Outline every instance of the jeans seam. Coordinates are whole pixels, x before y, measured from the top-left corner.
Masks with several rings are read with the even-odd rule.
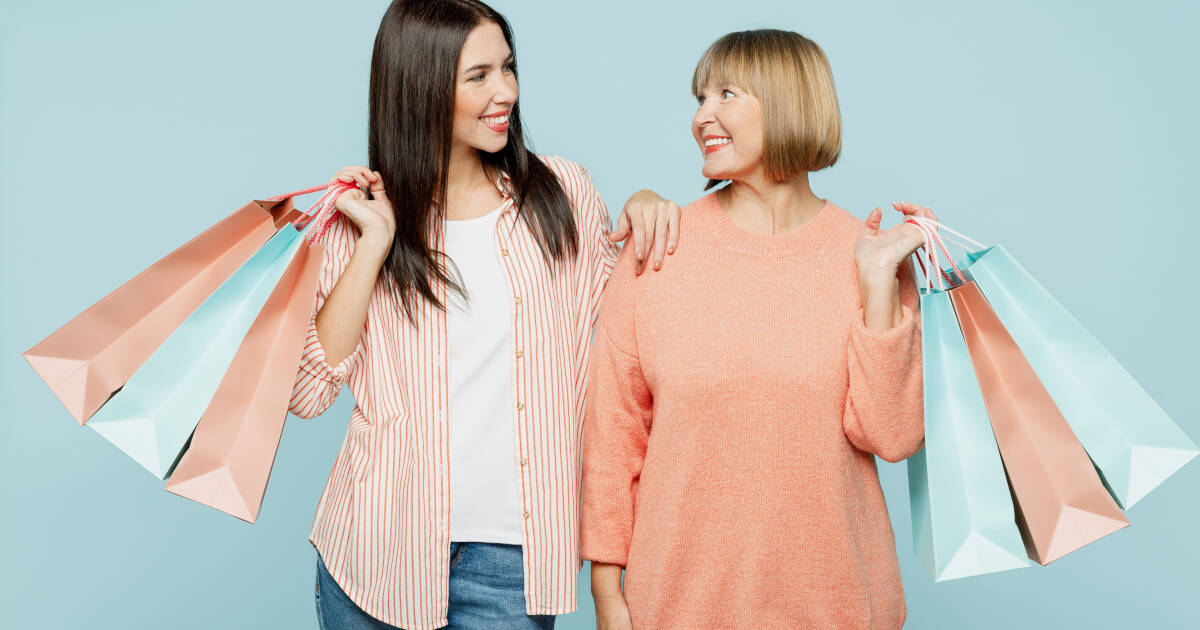
[[[323,618],[320,593],[320,568],[318,564],[316,585],[315,588],[315,598],[317,613],[317,617],[319,630],[326,630]]]
[[[465,552],[468,543],[460,543],[459,547],[455,554],[451,558],[449,566],[453,567],[460,563]]]

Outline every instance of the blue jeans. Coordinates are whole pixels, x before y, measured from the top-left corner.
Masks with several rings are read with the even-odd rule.
[[[555,615],[527,615],[525,609],[522,547],[517,545],[467,542],[451,543],[450,560],[448,629],[455,630],[548,630],[554,628]],[[319,554],[315,596],[318,620],[322,630],[396,630],[396,628],[369,615],[355,604],[335,582]]]

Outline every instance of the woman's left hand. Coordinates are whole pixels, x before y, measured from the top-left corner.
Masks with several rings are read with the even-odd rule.
[[[618,221],[618,228],[609,235],[610,241],[617,242],[627,239],[632,233],[637,263],[636,273],[640,274],[644,270],[648,254],[655,270],[661,269],[665,254],[674,254],[677,243],[681,209],[677,204],[662,197],[653,191],[646,189],[636,193],[627,200]]]
[[[858,267],[860,283],[864,286],[894,283],[900,266],[908,257],[925,244],[925,236],[921,229],[912,224],[902,223],[886,230],[880,230],[882,215],[881,209],[877,207],[870,213],[856,242],[855,249],[855,260]],[[897,203],[892,204],[893,208],[903,214],[907,218],[913,216],[925,217],[937,221],[936,215],[927,207],[911,203]]]

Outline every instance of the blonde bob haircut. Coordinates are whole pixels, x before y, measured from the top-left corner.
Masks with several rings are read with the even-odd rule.
[[[840,113],[831,68],[823,51],[815,42],[795,32],[771,29],[730,32],[712,44],[697,63],[692,82],[692,90],[697,99],[708,85],[735,85],[754,95],[761,102],[764,124],[764,145],[763,163],[767,175],[776,181],[785,181],[798,173],[816,171],[836,164],[841,148]],[[722,180],[709,180],[706,190],[718,184]]]

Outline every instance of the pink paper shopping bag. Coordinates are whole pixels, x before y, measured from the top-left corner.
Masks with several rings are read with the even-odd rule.
[[[82,426],[111,397],[163,342],[205,300],[283,226],[300,216],[289,198],[281,201],[252,201],[135,276],[23,354],[25,358]]]

